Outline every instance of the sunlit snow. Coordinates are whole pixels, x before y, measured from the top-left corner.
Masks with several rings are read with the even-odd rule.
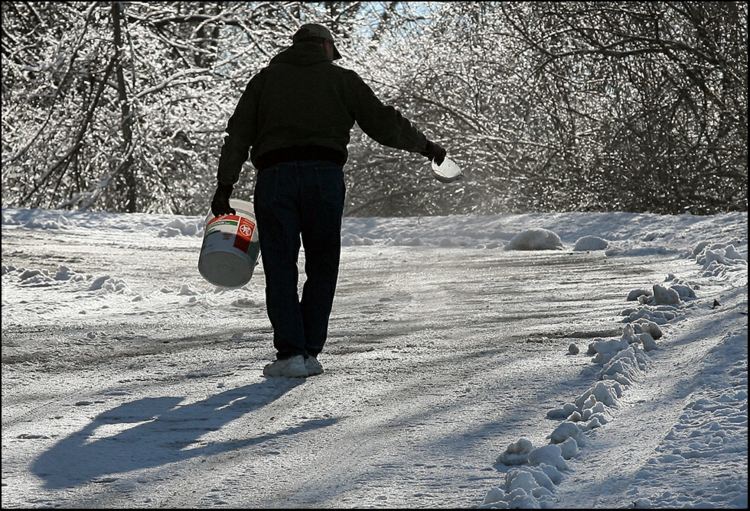
[[[427,493],[417,492],[408,500],[394,501],[395,489],[386,487],[372,500],[334,500],[333,507],[400,507],[397,502],[419,506],[501,508],[607,507],[616,494],[618,506],[641,508],[690,507],[747,508],[747,213],[737,213],[705,217],[615,213],[571,213],[452,217],[344,219],[342,265],[356,254],[358,265],[392,258],[397,269],[399,256],[415,250],[460,268],[468,258],[514,251],[531,258],[543,251],[573,255],[589,251],[606,260],[647,265],[656,258],[672,269],[660,279],[623,291],[620,318],[612,322],[619,334],[565,340],[559,355],[580,361],[582,369],[571,386],[586,389],[575,393],[551,383],[557,407],[528,394],[533,421],[547,436],[531,438],[540,429],[490,439],[495,448],[471,467],[486,475],[473,499],[434,503]],[[152,312],[170,309],[190,315],[232,307],[239,313],[264,310],[264,298],[256,277],[242,290],[221,290],[206,283],[195,268],[191,278],[175,282],[148,259],[141,274],[128,274],[110,265],[81,270],[75,257],[65,258],[65,243],[50,246],[48,264],[29,265],[21,255],[24,240],[64,232],[103,250],[163,250],[164,268],[170,268],[170,250],[186,251],[197,261],[203,230],[203,218],[137,214],[80,213],[6,208],[2,210],[3,438],[3,507],[74,507],[82,502],[124,502],[74,500],[88,498],[70,492],[94,481],[95,492],[125,476],[135,478],[125,493],[136,498],[138,487],[180,475],[145,476],[145,470],[187,460],[183,455],[164,460],[144,449],[108,460],[68,462],[59,453],[75,452],[85,457],[99,440],[110,438],[134,447],[142,440],[139,436],[161,413],[177,420],[190,409],[154,399],[149,409],[146,397],[154,397],[147,384],[129,388],[126,398],[141,404],[136,410],[124,402],[115,412],[103,410],[95,420],[84,411],[97,401],[74,402],[70,409],[79,415],[70,424],[40,415],[32,422],[21,420],[36,404],[19,402],[15,397],[35,384],[24,377],[25,368],[39,370],[28,348],[5,335],[60,322],[90,329],[87,340],[99,342],[99,350],[115,349],[122,334],[105,326],[122,314],[149,319]],[[257,507],[255,495],[227,494],[221,499],[199,505]],[[668,389],[669,379],[689,369],[697,374],[689,388]],[[150,496],[132,503],[139,507],[171,507],[175,502]],[[400,485],[414,484],[420,477],[417,471],[399,475]],[[558,291],[552,283],[539,282],[544,297],[554,298]],[[467,484],[453,468],[447,485],[463,488]],[[231,391],[231,380],[222,376],[211,392]],[[471,282],[453,284],[470,296],[477,290]],[[192,374],[201,379],[201,360],[190,360]],[[206,451],[205,478],[211,480],[211,451]],[[235,438],[235,455],[253,446]],[[257,379],[261,365],[239,369]],[[271,341],[267,324],[261,343],[270,351]],[[579,307],[589,309],[597,304],[583,296]],[[70,444],[84,432],[89,436],[84,445]],[[399,293],[421,282],[412,280],[393,292]],[[333,312],[344,318],[351,311],[341,310],[342,301]],[[451,411],[432,410],[437,421]],[[347,477],[339,475],[339,484],[346,494]],[[247,333],[236,332],[232,339],[247,339]],[[326,382],[327,374],[305,383]],[[425,263],[424,276],[431,279],[429,264]],[[73,425],[92,420],[83,430]],[[359,285],[343,279],[342,287]],[[291,495],[303,489],[288,487]],[[426,352],[425,361],[438,354]],[[360,477],[357,488],[368,483]]]

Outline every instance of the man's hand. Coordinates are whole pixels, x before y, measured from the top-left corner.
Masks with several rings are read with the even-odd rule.
[[[235,209],[230,206],[229,199],[233,190],[233,185],[226,185],[219,183],[218,185],[211,204],[211,210],[215,217],[228,214],[236,214]]]
[[[438,166],[442,164],[446,156],[446,150],[436,143],[428,141],[427,145],[424,151],[421,152],[421,154],[431,160],[434,160]]]

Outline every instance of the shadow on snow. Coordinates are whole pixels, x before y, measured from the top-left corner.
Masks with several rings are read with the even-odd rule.
[[[31,466],[32,473],[44,480],[44,487],[48,489],[72,487],[102,478],[135,470],[153,468],[205,455],[212,455],[262,443],[280,436],[300,433],[312,429],[332,425],[336,419],[311,420],[279,432],[254,437],[213,443],[199,440],[202,435],[219,430],[226,424],[250,412],[257,410],[279,398],[306,380],[285,378],[269,380],[229,390],[189,405],[179,406],[184,398],[178,397],[145,398],[123,404],[97,415],[88,426],[64,439],[42,454]]]

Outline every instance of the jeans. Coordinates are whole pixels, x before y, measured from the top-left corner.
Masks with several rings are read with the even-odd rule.
[[[273,341],[278,360],[298,355],[316,356],[322,351],[327,338],[328,324],[336,288],[341,248],[341,230],[345,191],[342,165],[322,160],[286,162],[273,165],[259,172],[254,193],[254,202],[261,253],[266,282],[266,300],[267,312],[274,331]],[[304,247],[306,280],[301,298],[298,297],[298,259],[300,248],[300,238]]]

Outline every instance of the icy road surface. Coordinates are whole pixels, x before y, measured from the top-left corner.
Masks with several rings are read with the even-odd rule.
[[[488,490],[505,480],[494,460],[510,442],[524,437],[541,446],[556,424],[544,414],[589,389],[593,378],[581,374],[591,363],[585,348],[593,338],[620,338],[628,291],[664,281],[666,275],[694,271],[695,261],[672,255],[606,257],[603,252],[470,250],[449,247],[345,246],[328,342],[320,360],[327,372],[307,379],[263,378],[262,367],[273,358],[270,324],[265,315],[262,265],[245,289],[219,291],[197,275],[199,236],[179,236],[161,239],[112,229],[98,233],[61,229],[37,230],[3,226],[3,264],[65,276],[55,283],[41,279],[3,294],[3,449],[3,507],[448,507],[479,506]],[[646,410],[642,403],[682,392],[675,387],[694,378],[700,365],[654,371],[651,383],[634,388],[620,413],[651,417],[651,427],[629,432],[654,447],[683,414],[682,403]],[[647,463],[637,455],[623,463],[631,449],[612,435],[612,449],[583,450],[571,478],[605,479]],[[717,344],[691,345],[696,361]],[[581,355],[567,354],[571,342],[581,346]],[[604,427],[599,441],[608,442]]]

